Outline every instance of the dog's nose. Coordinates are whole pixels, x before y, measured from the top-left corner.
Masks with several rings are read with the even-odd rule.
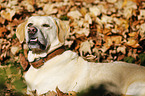
[[[33,35],[37,33],[37,28],[33,26],[32,26],[28,28],[28,33],[31,35]]]

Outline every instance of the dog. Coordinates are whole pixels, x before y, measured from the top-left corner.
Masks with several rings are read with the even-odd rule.
[[[127,63],[123,62],[103,63],[97,63],[85,61],[82,57],[78,56],[78,54],[74,52],[69,50],[64,50],[66,49],[62,46],[64,45],[66,36],[69,34],[69,26],[59,19],[48,16],[32,16],[26,21],[22,23],[17,27],[16,31],[16,35],[21,43],[25,41],[29,48],[28,56],[28,60],[30,64],[30,68],[25,72],[24,77],[26,81],[27,85],[27,94],[32,94],[31,92],[36,90],[36,93],[39,95],[43,94],[49,91],[54,91],[57,86],[62,92],[66,92],[71,91],[79,92],[88,88],[91,86],[95,86],[95,88],[96,88],[103,84],[108,92],[111,92],[116,94],[120,94],[136,96],[145,96],[145,67],[134,64]]]

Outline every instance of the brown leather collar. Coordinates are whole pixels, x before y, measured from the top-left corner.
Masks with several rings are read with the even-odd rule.
[[[40,58],[39,60],[36,60],[34,62],[30,62],[30,63],[28,61],[25,57],[21,52],[19,56],[20,56],[20,63],[23,69],[26,71],[26,70],[28,70],[29,66],[32,65],[34,68],[38,68],[45,64],[44,63],[50,59],[56,56],[62,54],[65,51],[65,47],[64,46],[62,46],[56,49],[57,49],[49,53],[46,57]],[[30,64],[30,65],[29,64]]]
[[[65,47],[63,46],[61,47],[60,47],[57,49],[49,53],[46,57],[40,58],[40,59],[30,63],[34,68],[38,68],[42,66],[45,62],[54,57],[61,54],[65,51]]]

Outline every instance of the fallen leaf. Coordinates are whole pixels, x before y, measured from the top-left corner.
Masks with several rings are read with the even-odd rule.
[[[97,0],[83,0],[87,3],[92,3],[96,1]]]
[[[34,6],[31,4],[36,3],[32,1],[31,3],[31,0],[25,0],[21,2],[20,5],[23,6],[24,6],[25,10],[26,8],[28,12],[34,12],[35,10]],[[28,3],[28,1],[29,1],[29,2]]]
[[[138,17],[139,21],[141,19],[145,19],[145,9],[141,9],[140,11],[140,15]]]
[[[113,44],[121,44],[122,38],[122,36],[105,36],[104,39],[106,41],[105,45],[110,46]]]
[[[133,38],[128,38],[128,41],[126,43],[127,46],[132,46],[130,47],[136,48],[140,46],[138,43],[138,40],[136,40]]]
[[[123,60],[125,57],[124,53],[123,55],[119,55],[117,59],[117,61]]]
[[[122,6],[124,6],[123,15],[126,19],[128,19],[132,16],[133,10],[137,9],[137,4],[136,3],[131,1],[127,1],[127,3]]]
[[[10,21],[12,21],[12,18],[15,14],[16,13],[15,10],[7,9],[6,10],[2,10],[1,12],[1,16],[6,19]]]
[[[57,96],[57,93],[53,91],[50,91],[45,94],[39,96]]]
[[[145,39],[145,23],[141,24],[141,26],[139,28],[139,33],[141,37],[141,40]]]
[[[89,9],[91,16],[95,17],[101,14],[101,13],[100,9],[96,6],[92,6],[94,7],[89,7]]]
[[[57,8],[55,8],[55,4],[45,4],[43,8],[43,10],[47,15],[54,14],[58,12]]]
[[[69,91],[68,94],[68,96],[77,96],[77,92],[73,91]]]
[[[21,52],[19,55],[20,59],[20,63],[24,71],[25,70],[28,68],[29,64],[25,57]]]
[[[71,11],[67,13],[67,16],[71,18],[72,19],[78,19],[83,15],[77,10],[73,11]]]
[[[138,55],[137,53],[137,49],[130,49],[128,52],[127,56],[130,57],[134,57],[132,58],[136,59]]]
[[[7,32],[9,31],[4,27],[0,27],[0,37],[5,37]]]
[[[136,32],[132,32],[128,34],[130,37],[134,37],[138,36],[138,33]]]
[[[91,50],[94,52],[95,56],[99,56],[100,54],[99,49],[100,51],[100,49],[96,47]]]
[[[122,38],[122,36],[105,36],[104,39],[106,43],[104,43],[101,50],[104,52],[105,52],[113,45],[117,45],[121,44]]]
[[[82,58],[90,62],[95,62],[99,59],[95,57],[97,56],[92,55],[88,55],[90,54],[86,55],[86,56]]]
[[[116,54],[117,53],[116,50],[109,50],[109,52],[112,56],[112,54]]]
[[[0,23],[3,24],[4,24],[5,20],[4,18],[0,17]]]
[[[86,15],[87,11],[88,10],[84,7],[83,6],[80,10],[80,12],[84,17]]]
[[[1,11],[2,7],[0,4],[0,9]]]
[[[108,3],[113,3],[117,2],[117,0],[107,0]]]
[[[60,96],[68,96],[67,93],[62,93],[64,92],[60,91],[58,87],[56,87],[57,95]]]
[[[37,0],[27,0],[27,2],[28,2],[32,5],[33,5],[37,2],[34,2]]]
[[[17,46],[12,46],[11,49],[12,54],[15,55],[19,52],[20,48]]]
[[[82,28],[78,28],[80,29],[76,29],[72,32],[76,33],[77,37],[78,38],[82,36],[83,35],[88,36],[90,32],[90,29]]]
[[[112,23],[113,19],[112,17],[105,15],[104,14],[101,18],[101,23],[105,24],[110,23]]]
[[[85,21],[86,21],[90,24],[92,24],[92,19],[90,15],[89,14],[85,14],[85,18],[84,16]]]
[[[125,46],[121,46],[117,48],[117,49],[118,54],[120,52],[124,54],[126,54],[126,47]]]
[[[80,45],[80,49],[79,49],[81,56],[82,56],[88,52],[90,54],[92,54],[91,49],[91,48],[93,45],[93,44],[92,40],[88,41],[89,40],[82,42]]]

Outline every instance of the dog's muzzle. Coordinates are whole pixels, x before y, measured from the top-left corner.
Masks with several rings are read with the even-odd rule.
[[[38,42],[38,40],[36,36],[35,35],[37,32],[38,31],[37,28],[33,27],[29,27],[28,32],[30,41],[29,39],[29,43],[31,44],[34,44]]]
[[[29,48],[33,50],[45,50],[46,48],[47,42],[43,35],[40,31],[40,29],[39,31],[36,27],[32,26],[28,28],[28,39],[29,37],[28,44]],[[42,38],[43,38],[43,39],[42,40]]]

